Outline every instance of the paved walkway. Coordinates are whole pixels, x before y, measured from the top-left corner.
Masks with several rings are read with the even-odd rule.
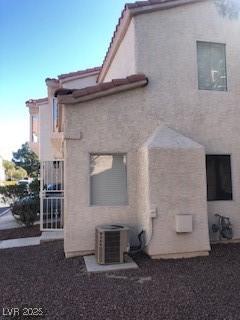
[[[0,241],[0,249],[1,249],[30,246],[40,245],[40,241],[44,242],[44,241],[48,242],[46,241],[58,240],[63,239],[63,230],[59,231],[44,232],[43,231],[41,236],[37,237],[21,238],[16,239],[12,239]],[[0,198],[0,230],[3,230],[16,228],[23,227],[23,225],[18,223],[14,218],[9,208],[4,205]]]
[[[9,207],[3,206],[4,207],[0,207],[0,216],[6,213],[7,210],[9,210]]]
[[[62,230],[59,230],[55,231],[43,231],[41,237],[41,242],[47,242],[55,240],[60,240],[64,239],[64,231]]]
[[[18,228],[22,226],[21,224],[17,223],[17,222],[12,215],[11,211],[9,210],[6,214],[0,215],[0,230],[10,229],[14,228]]]
[[[41,237],[33,237],[29,238],[25,238],[13,239],[0,241],[0,249],[13,248],[29,246],[40,245],[40,241]]]
[[[31,246],[40,245],[41,242],[47,242],[57,240],[62,240],[63,238],[63,231],[55,231],[50,232],[42,232],[42,235],[38,237],[32,237],[24,238],[12,239],[0,241],[0,251],[1,249],[14,248],[20,247]]]

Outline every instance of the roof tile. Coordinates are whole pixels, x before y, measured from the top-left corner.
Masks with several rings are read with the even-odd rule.
[[[59,95],[68,95],[73,93],[73,90],[72,89],[60,88],[56,90],[54,95],[56,96]]]
[[[142,84],[147,84],[148,79],[147,78],[144,74],[134,74],[136,75],[132,75],[125,78],[117,79],[113,79],[112,81],[100,83],[96,85],[87,87],[80,89],[60,89],[56,90],[55,95],[55,96],[72,94],[73,98],[77,98],[86,96],[100,92],[106,91],[115,88],[122,86],[131,85],[129,84],[140,82],[145,80],[145,82],[147,82]]]
[[[128,76],[127,78],[129,82],[133,82],[145,80],[144,79],[147,77],[143,74],[136,74],[134,75]]]
[[[84,89],[86,89],[88,94],[95,93],[99,91],[101,91],[101,89],[99,85],[92,85],[94,86],[89,86]]]
[[[46,98],[32,99],[30,99],[25,102],[25,104],[36,104],[46,102],[48,101],[48,97],[44,97]]]
[[[124,85],[128,83],[128,80],[126,78],[122,78],[120,79],[113,79],[112,81],[114,85],[115,86]]]
[[[83,89],[80,89],[73,91],[73,97],[78,97],[85,96],[89,93],[88,92],[86,88],[81,88]]]
[[[113,82],[112,81],[110,82],[100,83],[99,85],[101,90],[103,91],[106,90],[113,88],[114,86]]]
[[[93,67],[95,68],[90,68],[83,70],[81,70],[77,71],[64,74],[59,75],[58,78],[59,79],[61,80],[66,78],[71,77],[83,75],[89,73],[96,72],[100,72],[101,68],[102,67]]]

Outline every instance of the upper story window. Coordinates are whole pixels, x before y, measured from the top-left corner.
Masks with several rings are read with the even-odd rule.
[[[90,204],[100,206],[123,206],[128,204],[127,185],[127,177],[126,158],[126,154],[90,154]]]
[[[38,142],[38,115],[32,115],[31,118],[31,130],[32,128],[31,137],[31,142],[36,143]]]
[[[230,155],[207,155],[206,158],[207,182],[207,197],[208,201],[219,200],[232,200],[232,189],[231,166],[231,162]]]
[[[226,48],[225,44],[207,42],[197,41],[197,53],[198,75],[198,88],[201,90],[208,90],[227,91],[227,84],[226,61]]]
[[[59,107],[57,101],[57,99],[55,98],[53,98],[52,103],[52,122],[53,132],[58,132],[59,130]]]

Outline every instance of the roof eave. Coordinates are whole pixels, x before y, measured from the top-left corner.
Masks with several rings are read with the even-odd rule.
[[[119,86],[106,90],[98,92],[81,97],[75,97],[74,98],[72,94],[58,96],[58,102],[61,104],[76,104],[81,103],[92,100],[111,95],[134,89],[146,86],[148,84],[148,80],[146,77],[146,79],[128,84]]]
[[[46,85],[49,87],[55,88],[59,87],[59,80],[54,78],[46,78],[45,81]]]
[[[180,6],[204,1],[209,1],[207,0],[174,0],[176,1],[157,3],[144,6],[140,6],[135,8],[128,8],[127,5],[123,11],[122,16],[119,20],[116,31],[114,33],[113,38],[105,57],[99,74],[97,78],[97,82],[102,82],[104,79],[108,71],[118,49],[127,31],[129,25],[131,21],[132,17],[142,14],[161,10],[165,10],[176,7]]]
[[[132,18],[132,15],[129,9],[127,9],[123,16],[122,20],[116,33],[114,36],[114,39],[107,53],[103,62],[102,67],[97,78],[97,82],[102,82],[104,79],[108,71],[116,53],[127,31],[127,30]]]
[[[26,107],[38,107],[39,105],[48,103],[48,99],[46,96],[45,98],[35,99],[30,99],[25,102]]]
[[[62,74],[58,76],[58,80],[62,81],[66,79],[73,80],[74,77],[79,78],[88,76],[92,74],[98,74],[100,72],[101,68],[102,67],[92,67],[94,68],[90,68],[83,70],[81,70],[73,72]]]
[[[71,81],[80,79],[85,78],[96,75],[100,74],[99,73],[99,71],[95,71],[95,72],[86,73],[86,74],[71,76],[65,77],[59,77],[59,81],[62,85],[63,84],[67,82],[70,82]]]

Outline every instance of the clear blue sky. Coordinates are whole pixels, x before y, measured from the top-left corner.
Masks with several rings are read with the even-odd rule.
[[[28,133],[29,129],[27,108],[25,106],[25,101],[30,98],[46,97],[45,77],[55,77],[60,74],[101,65],[118,19],[124,6],[125,0],[0,0],[0,91],[0,154],[5,158],[11,158],[11,152],[17,149],[23,143],[28,140]],[[126,2],[135,2],[130,0]]]

